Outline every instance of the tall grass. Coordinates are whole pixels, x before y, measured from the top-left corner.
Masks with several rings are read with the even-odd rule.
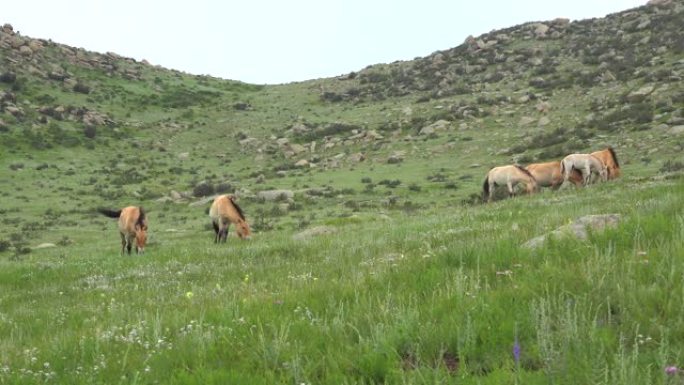
[[[622,183],[559,193],[555,203],[545,194],[470,208],[462,207],[429,215],[399,214],[389,218],[339,226],[337,234],[296,242],[285,232],[265,233],[248,243],[230,239],[227,245],[212,245],[208,236],[182,232],[158,242],[145,256],[120,257],[114,233],[65,254],[50,249],[21,260],[0,262],[0,383],[156,383],[369,384],[486,383],[641,384],[665,382],[664,366],[681,363],[684,337],[683,276],[684,219],[681,182],[653,184],[636,190]],[[583,214],[617,212],[624,217],[618,228],[591,235],[588,241],[555,238],[536,251],[522,248],[521,243]],[[518,362],[511,352],[516,339],[521,349]],[[613,191],[615,199],[602,199]]]

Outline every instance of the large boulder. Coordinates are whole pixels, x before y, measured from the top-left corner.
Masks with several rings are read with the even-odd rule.
[[[550,237],[562,238],[563,237],[573,237],[577,239],[584,240],[588,239],[588,231],[590,230],[595,232],[602,231],[607,228],[612,228],[616,227],[621,219],[621,214],[605,214],[601,215],[589,215],[581,217],[569,224],[562,226],[551,232],[534,238],[526,242],[523,247],[534,249],[543,245],[546,240]]]

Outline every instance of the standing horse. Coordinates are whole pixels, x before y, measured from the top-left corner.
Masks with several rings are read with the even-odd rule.
[[[129,206],[119,210],[113,210],[101,208],[97,210],[104,215],[113,218],[118,218],[118,226],[121,238],[122,246],[121,253],[123,256],[125,248],[130,256],[133,242],[135,240],[137,254],[143,253],[147,238],[147,232],[148,226],[145,212],[143,207]]]
[[[552,161],[550,162],[536,163],[530,164],[525,167],[532,175],[537,182],[539,187],[549,187],[555,190],[559,188],[564,183],[563,175],[561,171],[561,161]],[[573,169],[570,176],[569,180],[577,186],[581,185],[583,181],[582,174],[577,170]]]
[[[580,171],[582,173],[583,181],[583,186],[587,185],[593,172],[597,172],[600,176],[602,181],[607,181],[607,174],[606,167],[601,160],[594,156],[589,154],[570,154],[561,161],[561,171],[564,176],[563,182],[568,180],[573,169]]]
[[[618,178],[621,174],[619,162],[616,153],[612,147],[606,147],[608,148],[598,151],[590,153],[603,162],[606,167],[607,171],[607,179],[610,180]]]
[[[251,235],[251,231],[249,226],[245,219],[243,211],[235,202],[236,198],[230,194],[225,194],[215,198],[210,208],[209,213],[215,233],[215,244],[221,241],[226,242],[228,230],[230,223],[236,224],[236,233],[239,238],[244,239],[249,239]]]
[[[514,195],[514,186],[515,186],[521,183],[525,184],[527,193],[532,193],[538,190],[538,186],[534,177],[529,171],[518,165],[507,165],[492,168],[487,174],[483,184],[483,192],[487,197],[487,201],[490,202],[493,196],[495,186],[507,185],[510,198]]]

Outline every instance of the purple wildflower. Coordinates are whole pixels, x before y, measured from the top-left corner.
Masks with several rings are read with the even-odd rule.
[[[680,370],[675,366],[667,366],[665,369],[665,373],[668,375],[675,375]]]
[[[512,352],[513,352],[514,359],[517,365],[518,364],[519,364],[520,359],[520,355],[521,351],[520,345],[517,339],[517,337],[514,343]]]

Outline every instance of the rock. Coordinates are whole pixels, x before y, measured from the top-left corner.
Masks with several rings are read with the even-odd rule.
[[[309,161],[305,159],[301,159],[295,163],[295,167],[301,168],[309,166]]]
[[[634,103],[642,101],[656,89],[653,85],[647,85],[637,90],[630,93],[629,93],[627,97],[628,101]]]
[[[293,143],[288,145],[289,149],[295,154],[299,154],[306,151],[305,147],[302,145]]]
[[[541,113],[548,113],[551,108],[551,104],[547,101],[540,101],[536,106],[537,111]]]
[[[549,31],[550,27],[545,24],[541,23],[536,23],[538,24],[533,24],[535,36],[539,38],[545,37],[547,32]]]
[[[317,226],[305,230],[294,235],[292,238],[297,241],[302,241],[310,239],[317,236],[333,234],[337,232],[336,228],[328,226]]]
[[[551,121],[547,116],[543,116],[539,119],[538,124],[540,126],[547,126]]]
[[[275,201],[280,199],[285,200],[291,200],[294,196],[294,192],[290,190],[282,189],[278,189],[274,190],[267,190],[261,191],[257,193],[257,197],[266,201]]]
[[[211,195],[196,201],[189,203],[189,206],[193,207],[198,206],[206,205],[214,200],[218,195]]]
[[[519,125],[524,126],[526,126],[532,123],[533,122],[535,122],[535,119],[531,117],[525,116],[521,117],[521,118],[519,122]]]
[[[684,125],[679,125],[670,128],[669,133],[673,135],[679,135],[684,133]]]
[[[403,162],[405,154],[403,151],[397,151],[388,157],[387,162],[389,164],[397,164]]]
[[[546,240],[551,236],[560,238],[570,236],[585,241],[588,237],[588,229],[595,232],[604,230],[606,228],[612,228],[616,227],[621,219],[621,214],[605,214],[603,215],[589,215],[581,217],[567,225],[562,226],[551,232],[541,236],[536,237],[526,242],[523,247],[531,249],[537,248],[543,245]]]
[[[189,152],[178,153],[178,159],[181,160],[188,160],[190,155]]]
[[[422,128],[419,133],[421,135],[429,135],[433,134],[438,131],[444,131],[450,126],[450,122],[449,122],[445,120],[439,120],[435,122]]]
[[[52,248],[57,247],[55,244],[51,243],[42,243],[36,246],[35,246],[31,248],[35,250],[39,249]]]

